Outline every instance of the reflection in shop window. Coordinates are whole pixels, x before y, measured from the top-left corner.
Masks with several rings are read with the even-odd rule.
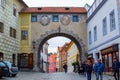
[[[108,66],[108,62],[107,55],[105,55],[105,65],[106,69]]]
[[[119,59],[119,52],[113,52],[113,58],[115,58]]]
[[[117,58],[118,60],[119,58],[119,52],[116,52]]]
[[[109,59],[109,67],[112,67],[112,54],[110,54],[108,55]]]
[[[27,40],[28,38],[28,31],[27,30],[23,30],[22,32],[21,30],[21,39],[23,40]]]

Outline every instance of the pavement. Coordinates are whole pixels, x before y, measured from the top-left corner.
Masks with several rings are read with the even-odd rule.
[[[17,76],[15,77],[4,77],[1,79],[0,80],[87,80],[85,75],[81,75],[83,74],[79,75],[78,73],[67,73],[61,72],[51,73],[47,73],[33,72],[19,72]],[[104,75],[104,80],[114,80],[114,78],[112,76]],[[95,77],[95,75],[92,75],[92,80],[96,80]]]

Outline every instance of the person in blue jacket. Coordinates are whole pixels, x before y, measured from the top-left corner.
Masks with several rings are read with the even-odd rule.
[[[115,80],[119,80],[119,72],[120,64],[118,60],[117,59],[117,58],[112,59],[114,60],[113,63],[112,67],[113,67],[114,76]]]
[[[103,74],[105,67],[101,60],[102,59],[98,59],[97,63],[95,63],[94,68],[93,68],[96,75],[96,80],[99,80],[99,76],[100,76],[101,79],[100,80],[104,80],[103,79]]]

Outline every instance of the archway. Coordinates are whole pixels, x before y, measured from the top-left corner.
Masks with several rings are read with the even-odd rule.
[[[86,59],[85,54],[87,53],[86,48],[86,46],[84,44],[82,39],[80,38],[79,37],[79,36],[75,34],[71,31],[64,30],[66,31],[64,32],[63,30],[62,32],[59,30],[53,30],[49,32],[46,32],[44,35],[43,33],[37,41],[36,39],[36,45],[37,43],[36,47],[36,51],[37,57],[36,55],[37,61],[37,63],[36,61],[38,68],[40,65],[40,58],[41,54],[40,56],[40,51],[42,47],[43,44],[49,39],[54,37],[61,36],[71,39],[76,45],[78,49],[79,53],[80,61],[84,61]]]

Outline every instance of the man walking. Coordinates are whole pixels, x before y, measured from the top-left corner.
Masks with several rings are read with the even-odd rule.
[[[67,64],[64,64],[63,67],[66,74],[67,71],[67,66],[68,68]]]
[[[94,67],[94,71],[96,75],[96,80],[99,80],[99,76],[100,76],[101,79],[100,80],[104,80],[103,79],[103,75],[104,69],[105,68],[103,63],[101,62],[101,58],[100,60],[99,58],[97,63],[95,63]]]
[[[119,72],[120,64],[118,60],[116,59],[118,58],[114,58],[113,65],[112,64],[113,68],[114,76],[115,80],[119,80]]]

